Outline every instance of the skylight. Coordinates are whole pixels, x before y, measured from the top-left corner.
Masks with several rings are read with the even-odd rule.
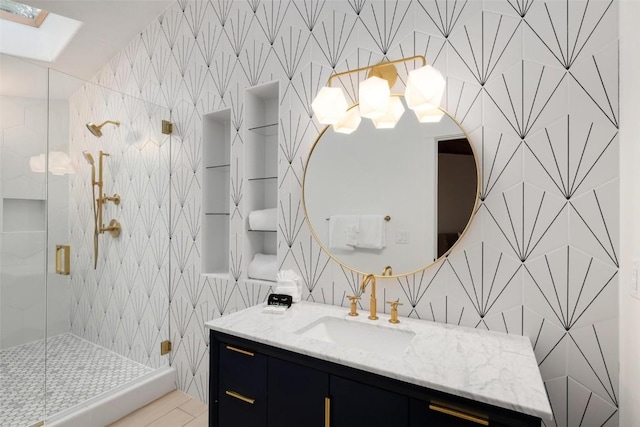
[[[48,12],[40,9],[10,0],[0,0],[0,18],[23,24],[32,26],[38,28],[42,23],[48,14]]]

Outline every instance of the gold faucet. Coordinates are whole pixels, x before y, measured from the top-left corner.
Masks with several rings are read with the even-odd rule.
[[[383,268],[382,276],[391,276],[393,275],[393,271],[391,266],[387,266]]]
[[[370,315],[367,317],[372,320],[376,320],[378,319],[376,311],[376,304],[377,304],[375,295],[376,291],[376,280],[374,274],[369,274],[364,276],[361,284],[361,293],[364,293],[367,285],[370,281],[371,285],[371,289],[370,310]]]
[[[398,319],[398,306],[403,304],[399,302],[399,298],[395,301],[387,301],[387,303],[391,305],[391,317],[388,322],[395,324],[400,323]]]
[[[350,301],[350,309],[349,316],[358,316],[357,309],[357,301],[361,299],[360,298],[359,296],[347,296],[347,297]]]

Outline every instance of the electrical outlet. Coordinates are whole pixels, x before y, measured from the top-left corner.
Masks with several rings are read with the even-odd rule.
[[[409,231],[407,230],[397,230],[396,233],[396,243],[399,244],[408,244],[409,242]]]
[[[637,298],[635,299],[640,299],[639,284],[639,276],[638,278],[640,265],[640,260],[634,259],[632,265],[630,285],[631,296]]]

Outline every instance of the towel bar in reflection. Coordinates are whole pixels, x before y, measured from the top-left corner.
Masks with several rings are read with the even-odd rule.
[[[391,218],[389,215],[386,215],[384,218],[385,221],[388,222],[392,219]],[[328,221],[331,219],[329,218],[325,218],[326,221]]]

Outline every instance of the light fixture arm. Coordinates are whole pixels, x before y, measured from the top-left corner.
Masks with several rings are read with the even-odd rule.
[[[426,58],[422,55],[416,55],[414,56],[376,64],[342,72],[331,75],[328,80],[327,86],[331,87],[332,80],[347,75],[373,69],[390,65],[418,60],[422,60],[422,66],[425,66],[427,63]]]

